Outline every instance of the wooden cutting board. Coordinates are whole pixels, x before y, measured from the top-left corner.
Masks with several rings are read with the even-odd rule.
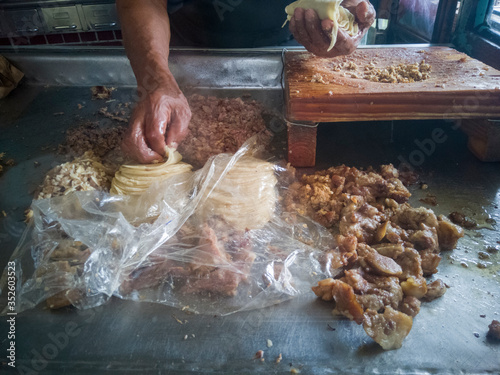
[[[327,59],[319,58],[307,52],[297,51],[285,51],[285,97],[287,117],[288,121],[335,122],[346,121],[463,118],[493,118],[500,117],[500,72],[449,47],[384,47],[359,49],[350,56]],[[419,63],[423,60],[431,66],[430,77],[426,80],[409,83],[389,83],[373,82],[363,79],[365,67],[371,62],[379,69],[402,63]]]

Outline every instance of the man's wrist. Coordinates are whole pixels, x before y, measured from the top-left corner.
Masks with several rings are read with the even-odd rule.
[[[170,92],[176,96],[182,93],[175,79],[172,74],[169,70],[157,71],[151,68],[146,67],[144,71],[141,75],[137,77],[137,85],[139,90],[146,93],[151,93],[160,89],[165,90]]]

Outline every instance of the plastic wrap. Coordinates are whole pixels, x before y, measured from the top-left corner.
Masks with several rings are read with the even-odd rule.
[[[154,302],[208,314],[225,314],[272,305],[309,291],[318,280],[336,275],[338,254],[333,236],[323,227],[305,218],[282,211],[280,203],[280,194],[290,181],[290,171],[276,163],[258,161],[259,149],[255,138],[248,141],[235,155],[221,154],[210,159],[203,168],[195,172],[183,173],[154,184],[140,196],[119,196],[97,191],[76,193],[33,202],[34,218],[10,260],[17,264],[17,312],[32,308],[46,300],[49,307],[56,308],[70,304],[83,309],[101,305],[113,296],[129,300]]]

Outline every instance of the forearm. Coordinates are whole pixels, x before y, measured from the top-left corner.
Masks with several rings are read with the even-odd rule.
[[[170,71],[168,63],[170,40],[170,24],[167,9],[167,0],[117,0],[116,4],[122,26],[123,40],[125,48],[137,81],[138,88],[147,92],[155,91],[158,87],[168,88],[175,92],[180,92],[176,82]]]

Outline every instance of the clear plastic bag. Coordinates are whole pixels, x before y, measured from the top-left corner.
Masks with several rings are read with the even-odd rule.
[[[30,309],[46,300],[50,308],[56,308],[70,304],[83,309],[101,305],[113,296],[125,299],[160,303],[196,312],[221,315],[273,305],[310,291],[311,286],[323,278],[335,276],[340,270],[337,264],[338,252],[333,235],[322,226],[306,218],[282,211],[279,195],[290,181],[290,171],[276,163],[254,162],[262,152],[256,138],[252,138],[234,155],[223,154],[213,157],[198,171],[174,176],[152,186],[141,196],[116,196],[101,192],[81,192],[33,202],[34,218],[10,260],[17,264],[17,312]],[[258,169],[247,173],[238,168],[249,159]],[[266,178],[259,178],[267,167]],[[2,287],[5,291],[5,272]]]

